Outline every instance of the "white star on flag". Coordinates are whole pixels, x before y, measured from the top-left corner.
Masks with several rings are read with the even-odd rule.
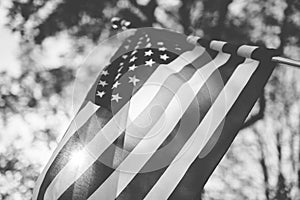
[[[103,70],[101,74],[105,76],[107,76],[109,74],[107,70],[104,70],[104,72]]]
[[[101,91],[97,91],[97,94],[95,94],[101,98],[104,96],[105,92],[103,91],[99,92]]]
[[[129,77],[129,83],[133,83],[134,87],[135,86],[137,85],[135,84],[141,80],[137,79],[135,75],[133,77]]]
[[[129,67],[129,71],[134,71],[137,67],[135,64]]]
[[[154,53],[153,52],[150,48],[150,50],[145,52],[145,56],[150,56]]]
[[[102,85],[100,86],[104,87],[109,84],[105,81],[100,80],[98,84],[98,85]]]
[[[134,56],[130,59],[130,62],[134,62],[137,58],[138,57]]]
[[[133,54],[137,53],[137,50],[133,50],[135,51],[132,51],[131,55],[135,55]]]
[[[118,81],[116,81],[113,85],[112,89],[117,88],[121,83]]]
[[[162,55],[160,55],[160,58],[164,60],[165,61],[170,57],[166,54]]]
[[[123,68],[124,67],[120,67],[118,70],[119,73]]]
[[[114,100],[118,103],[120,99],[121,101],[122,97],[119,96],[119,93],[118,93],[114,95],[112,95],[112,99],[110,100],[114,101]]]
[[[149,43],[144,47],[149,48],[153,45],[150,43]]]
[[[148,66],[152,67],[152,66],[155,62],[154,63],[153,59],[151,59],[145,62],[147,63],[144,65]]]
[[[166,48],[165,47],[161,47],[160,46],[159,51],[166,51]]]
[[[121,75],[121,72],[120,74],[119,72],[115,78],[116,81]]]

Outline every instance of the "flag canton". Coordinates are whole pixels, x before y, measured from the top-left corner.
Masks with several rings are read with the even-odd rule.
[[[108,109],[117,111],[122,107],[160,65],[170,63],[182,53],[187,50],[189,46],[179,45],[176,41],[168,40],[161,40],[156,36],[151,36],[146,33],[140,34],[138,38],[136,34],[125,41],[117,51],[118,57],[114,56],[109,65],[102,71],[97,87],[95,97],[95,103]]]

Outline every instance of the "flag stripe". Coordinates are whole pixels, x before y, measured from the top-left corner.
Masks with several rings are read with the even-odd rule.
[[[127,119],[129,105],[128,103],[122,107],[120,111],[109,121],[93,139],[93,140],[86,145],[83,152],[86,154],[86,161],[80,169],[77,169],[77,173],[66,173],[73,170],[71,164],[69,163],[57,174],[48,187],[45,193],[45,197],[52,199],[57,199],[71,184],[77,180],[84,171],[88,169],[93,162],[99,157],[124,130],[126,125],[122,124],[118,124],[120,120],[123,121]],[[172,62],[166,65],[162,65],[161,67],[166,67],[171,70],[167,73],[160,73],[161,72],[160,67],[152,74],[145,84],[150,83],[156,83],[163,80],[163,78],[167,78],[171,74],[182,69],[190,61],[196,59],[199,55],[199,51],[203,53],[204,49],[201,47],[197,47],[190,51],[186,52],[182,54]],[[135,97],[139,95],[143,96],[143,93],[148,93],[148,90],[145,91],[142,86],[133,96],[131,101],[134,101]],[[162,74],[166,75],[162,78]],[[93,156],[89,155],[92,154]]]
[[[178,98],[181,102],[181,107],[176,110],[184,112],[188,107],[193,99],[195,94],[197,94],[197,88],[201,87],[209,76],[214,71],[215,67],[214,65],[221,66],[227,61],[230,55],[220,54],[215,59],[208,64],[204,66],[199,66],[200,62],[197,66],[195,62],[195,67],[201,70],[207,70],[202,74],[203,72],[195,73],[190,81],[184,84],[176,94],[177,98],[173,98],[171,102],[168,106],[165,112],[165,116],[168,118],[163,119],[168,124],[165,124],[163,130],[159,130],[160,134],[157,134],[161,137],[153,137],[150,139],[142,140],[138,145],[116,170],[114,174],[102,184],[99,188],[90,198],[90,199],[102,197],[109,191],[110,179],[115,181],[115,177],[118,175],[118,171],[124,172],[123,171],[127,172],[130,171],[130,176],[126,176],[127,181],[122,181],[123,184],[120,188],[117,195],[124,189],[129,182],[142,167],[151,155],[149,154],[143,155],[142,157],[138,156],[144,152],[139,152],[145,150],[146,147],[150,147],[155,148],[147,151],[148,152],[154,152],[155,149],[159,147],[159,146],[167,136],[173,129],[181,117],[183,113],[174,113],[175,109],[178,105],[177,106],[176,102]],[[161,126],[161,123],[158,122],[147,134],[153,135]],[[194,88],[190,88],[191,83],[194,83]],[[201,60],[198,58],[198,62]],[[131,165],[134,164],[134,166]]]
[[[60,152],[64,146],[69,140],[74,133],[75,133],[78,128],[82,127],[91,116],[98,110],[99,106],[96,105],[90,102],[88,102],[78,113],[72,121],[67,131],[58,145],[52,155],[50,159],[43,170],[36,183],[36,185],[33,194],[33,199],[42,199],[39,194],[44,192],[48,185],[47,182],[49,179],[50,174],[49,173],[51,166],[57,165],[59,163],[59,159],[61,162],[60,156]]]
[[[195,132],[188,141],[176,157],[175,160],[177,162],[172,162],[171,164],[160,178],[158,181],[144,199],[167,199],[171,194],[185,174],[188,168],[197,157],[206,143],[222,121],[246,85],[259,64],[259,62],[246,59],[246,61],[238,67],[228,81],[212,106]],[[176,174],[176,177],[171,175]],[[226,99],[224,103],[224,98]]]
[[[198,91],[197,96],[194,100],[199,101],[200,105],[199,104],[200,109],[203,113],[201,118],[197,125],[199,124],[209,108],[211,104],[215,100],[218,95],[219,91],[221,91],[223,87],[223,82],[226,83],[229,78],[238,65],[244,61],[244,59],[235,55],[231,55],[222,53],[219,53],[219,56],[222,55],[224,60],[219,62],[215,57],[214,64],[220,69],[214,70],[215,68],[210,64],[200,69],[198,73],[202,75],[202,77],[209,77],[208,79],[204,78],[202,79],[205,81],[205,85],[201,86],[204,82],[198,79],[194,79],[194,83],[193,81],[189,86],[197,89],[194,91]],[[152,172],[147,173],[149,174],[141,173],[137,174],[137,176],[129,185],[129,187],[125,188],[123,193],[129,190],[133,187],[138,187],[145,178],[146,177],[152,177],[151,183],[148,183],[148,188],[142,192],[138,193],[134,193],[134,199],[142,199],[155,183],[158,179],[160,175],[164,172],[165,168],[152,173]],[[160,158],[155,158],[159,152],[154,154],[148,162],[144,165],[143,170],[150,170],[151,164],[151,160],[154,161]],[[176,148],[179,150],[172,149],[172,153],[176,154],[180,149],[184,143]],[[204,96],[210,96],[210,100],[204,99],[203,100]],[[176,155],[175,155],[169,158],[171,162]],[[184,135],[188,135],[190,134],[185,132]],[[207,92],[207,87],[210,87],[208,91]],[[195,126],[194,129],[190,131],[192,131],[197,128]],[[141,158],[137,158],[134,160],[138,160]],[[182,88],[183,92],[186,89]],[[134,169],[136,167],[130,166]],[[136,165],[137,161],[133,164]],[[188,139],[186,137],[185,141]],[[142,187],[145,188],[145,186]]]

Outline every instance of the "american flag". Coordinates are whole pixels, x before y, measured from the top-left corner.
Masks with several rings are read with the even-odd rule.
[[[144,28],[135,30],[133,35],[128,37],[112,57],[109,65],[103,69],[87,96],[81,108],[62,139],[36,183],[33,199],[90,199],[193,199],[199,197],[201,189],[229,147],[261,92],[274,68],[271,58],[277,54],[275,50],[245,45],[237,46],[224,42],[213,40],[209,41],[196,38],[188,38],[198,45],[187,42],[187,37],[177,33],[162,29]]]

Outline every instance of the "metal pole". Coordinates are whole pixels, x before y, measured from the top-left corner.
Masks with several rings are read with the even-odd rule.
[[[273,56],[272,61],[280,64],[284,64],[299,68],[300,70],[300,61],[292,60],[294,59],[285,58],[277,56],[278,57],[274,57]]]

